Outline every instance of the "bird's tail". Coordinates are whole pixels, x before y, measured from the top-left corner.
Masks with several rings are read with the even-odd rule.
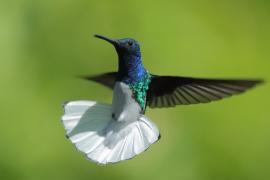
[[[98,103],[91,101],[72,101],[64,104],[64,109],[65,113],[62,117],[63,124],[67,132],[67,136],[76,147],[80,151],[86,154],[87,158],[99,164],[115,163],[124,160],[129,159],[146,150],[148,147],[159,139],[159,131],[155,124],[149,120],[146,116],[142,115],[136,120],[129,122],[119,122],[112,119],[111,105]]]

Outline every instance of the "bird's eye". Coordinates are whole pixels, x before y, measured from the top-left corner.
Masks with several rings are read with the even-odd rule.
[[[130,46],[134,45],[133,44],[133,42],[129,41],[128,44]]]

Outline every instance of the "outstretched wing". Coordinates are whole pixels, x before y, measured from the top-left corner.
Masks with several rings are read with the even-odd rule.
[[[117,77],[117,72],[107,72],[109,73],[98,74],[100,75],[88,76],[82,76],[82,78],[88,80],[96,82],[105,86],[109,88],[113,89],[113,87]]]
[[[204,79],[183,77],[169,76],[153,76],[152,80],[149,87],[147,94],[147,105],[152,108],[171,107],[178,105],[184,105],[201,103],[205,103],[217,100],[236,94],[241,93],[254,86],[263,82],[260,80],[233,80],[211,79]]]

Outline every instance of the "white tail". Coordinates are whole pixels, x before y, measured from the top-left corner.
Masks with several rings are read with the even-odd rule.
[[[159,139],[159,131],[155,124],[149,120],[146,116],[142,115],[137,119],[131,122],[119,122],[112,119],[111,105],[98,103],[91,101],[73,101],[65,104],[64,107],[65,113],[62,117],[62,121],[67,132],[67,136],[76,147],[80,151],[86,154],[89,159],[99,164],[115,163],[124,160],[129,159],[146,150],[148,147]]]

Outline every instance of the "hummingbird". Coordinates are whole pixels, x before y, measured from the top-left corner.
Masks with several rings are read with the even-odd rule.
[[[164,76],[153,74],[147,71],[143,65],[139,42],[131,38],[117,39],[111,39],[101,35],[94,35],[95,37],[106,41],[114,46],[118,56],[118,70],[114,72],[109,72],[92,76],[84,76],[85,79],[101,84],[113,90],[112,104],[101,103],[94,101],[85,100],[71,101],[64,103],[64,115],[60,118],[66,131],[66,136],[76,147],[80,151],[85,154],[88,159],[98,164],[103,165],[115,163],[132,158],[148,149],[150,145],[158,141],[161,136],[158,127],[145,114],[146,108],[161,108],[174,107],[177,105],[187,105],[212,102],[218,100],[237,94],[241,93],[263,82],[262,80],[256,79],[218,79],[198,78],[175,76]]]

